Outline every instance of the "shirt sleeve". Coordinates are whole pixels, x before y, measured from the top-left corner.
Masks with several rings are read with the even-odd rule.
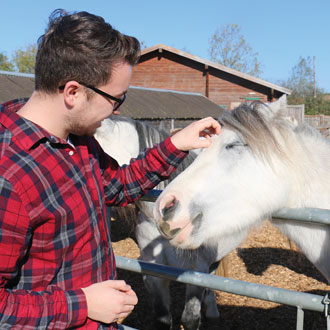
[[[168,179],[188,154],[189,153],[178,150],[173,144],[170,137],[169,137],[161,143],[140,153],[138,157],[131,160],[129,165],[125,165],[121,167],[110,157],[104,154],[105,158],[104,164],[103,183],[105,188],[106,202],[108,205],[119,206],[124,206],[135,201],[162,181]]]
[[[64,291],[56,286],[52,286],[46,291],[38,292],[29,290],[15,289],[10,289],[12,283],[19,275],[20,268],[28,251],[29,246],[32,236],[28,215],[19,196],[15,191],[10,183],[2,177],[0,177],[0,328],[11,328],[17,325],[26,329],[64,329],[82,324],[87,319],[87,304],[85,296],[82,290],[68,291]]]

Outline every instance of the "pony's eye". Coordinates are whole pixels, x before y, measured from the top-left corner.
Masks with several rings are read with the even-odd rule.
[[[236,141],[231,143],[230,143],[225,147],[227,150],[230,149],[237,147],[246,147],[247,145],[240,141]]]

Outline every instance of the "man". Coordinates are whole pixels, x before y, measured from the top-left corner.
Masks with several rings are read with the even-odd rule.
[[[115,30],[100,17],[84,12],[69,14],[58,9],[51,16],[47,31],[39,40],[35,71],[35,91],[27,102],[11,101],[1,106],[0,119],[0,141],[1,145],[0,176],[0,328],[47,329],[81,328],[92,329],[116,329],[116,320],[127,316],[137,302],[136,294],[124,281],[116,280],[115,262],[105,217],[105,205],[124,205],[133,202],[171,174],[191,149],[210,146],[210,135],[220,134],[220,126],[214,119],[207,118],[192,124],[153,148],[146,150],[144,157],[133,160],[129,166],[119,167],[115,160],[105,154],[92,136],[102,120],[118,112],[125,99],[132,73],[132,66],[137,62],[140,50],[138,41]]]

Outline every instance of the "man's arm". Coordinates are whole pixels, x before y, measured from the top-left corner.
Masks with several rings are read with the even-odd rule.
[[[20,274],[20,268],[25,257],[28,252],[30,241],[32,237],[32,232],[28,215],[18,195],[10,183],[2,177],[0,177],[0,328],[11,328],[16,325],[32,329],[45,328],[63,329],[69,327],[77,326],[85,322],[87,315],[87,307],[85,295],[82,290],[77,290],[65,292],[59,288],[55,286],[50,287],[49,290],[36,292],[31,290],[11,289],[11,284]]]
[[[169,178],[170,176],[180,164],[187,155],[187,151],[198,148],[204,148],[211,145],[211,136],[220,133],[220,124],[211,117],[194,122],[156,146],[152,148],[147,149],[136,158],[131,160],[130,165],[125,165],[121,167],[108,156],[103,157],[102,165],[105,170],[102,178],[108,205],[114,206],[119,205],[124,206],[135,201],[162,181]]]
[[[187,153],[179,150],[174,146],[170,137],[158,145],[141,152],[137,158],[131,160],[129,165],[125,165],[121,167],[109,156],[103,153],[102,164],[104,171],[102,178],[106,199],[106,203],[110,206],[124,206],[135,201],[147,192],[152,189],[160,182],[169,178],[169,177],[179,165],[187,155]]]

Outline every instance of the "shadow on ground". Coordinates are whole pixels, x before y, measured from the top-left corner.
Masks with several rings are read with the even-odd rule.
[[[288,306],[281,306],[274,308],[267,309],[228,305],[224,306],[218,305],[221,316],[217,324],[209,324],[204,321],[200,329],[220,330],[296,330],[296,318],[297,312],[296,308]],[[124,320],[123,324],[141,330],[156,330],[152,324],[153,320],[149,298],[144,288],[141,275],[122,270],[118,270],[119,277],[130,283],[137,294],[139,298],[139,302],[134,311]],[[180,330],[180,318],[184,304],[184,284],[173,283],[171,287],[173,322],[174,325],[173,330]],[[323,313],[310,311],[305,311],[304,316],[304,330],[327,330],[326,320]],[[325,296],[326,291],[314,291],[309,293]]]
[[[242,259],[245,265],[248,272],[254,275],[260,276],[272,265],[279,265],[287,268],[297,273],[298,274],[302,274],[315,279],[326,284],[328,283],[326,279],[323,276],[305,256],[301,252],[297,251],[290,250],[278,248],[273,248],[264,247],[260,248],[238,248],[237,251],[238,256]]]

